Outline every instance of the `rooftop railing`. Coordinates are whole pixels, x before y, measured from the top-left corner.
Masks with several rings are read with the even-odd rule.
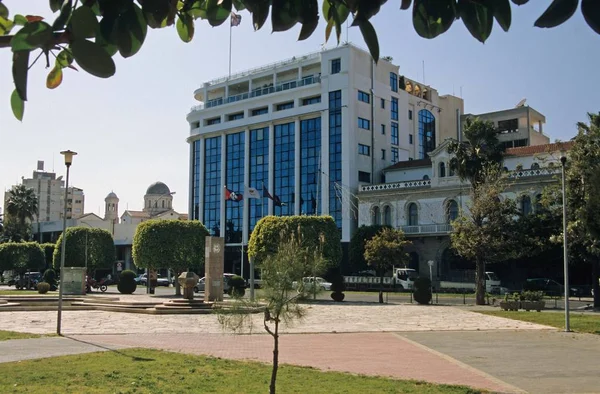
[[[410,188],[427,187],[431,186],[431,180],[414,180],[410,181],[405,181],[392,183],[388,183],[373,185],[364,185],[360,187],[360,192],[379,191],[401,189]]]

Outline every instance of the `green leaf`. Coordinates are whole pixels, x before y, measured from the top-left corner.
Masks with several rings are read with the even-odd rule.
[[[425,38],[433,38],[447,31],[454,21],[456,13],[455,4],[455,0],[415,0],[413,8],[413,25],[418,35]]]
[[[0,17],[8,19],[9,15],[9,11],[7,7],[0,1]]]
[[[332,29],[335,25],[336,29],[337,42],[340,43],[341,31],[341,24],[345,22],[349,15],[350,11],[344,4],[340,3],[335,3],[334,5],[330,5],[329,1],[323,1],[323,14],[328,21],[328,25],[326,29],[326,38],[328,41]]]
[[[582,0],[581,8],[584,18],[590,27],[598,34],[600,34],[600,2],[596,0]]]
[[[61,67],[61,68],[65,68],[72,64],[73,60],[73,57],[69,50],[63,50],[57,55],[55,65]]]
[[[118,51],[118,47],[114,44],[108,43],[101,34],[97,34],[96,36],[95,43],[99,45],[106,50],[106,51],[111,57],[115,55]]]
[[[147,24],[142,11],[136,4],[131,3],[125,12],[118,17],[116,29],[116,43],[120,54],[125,58],[135,55],[140,49],[145,39],[147,32]]]
[[[489,5],[482,5],[474,3],[469,0],[458,0],[458,11],[461,18],[462,18],[465,25],[473,37],[483,43],[485,42],[491,33],[493,26],[493,11]]]
[[[13,53],[13,64],[12,68],[13,80],[15,85],[15,89],[18,93],[22,101],[27,101],[27,88],[28,72],[30,51],[20,51]]]
[[[526,4],[529,0],[512,0],[513,3],[519,6],[522,5]]]
[[[57,87],[61,84],[63,77],[62,67],[56,65],[50,72],[47,77],[46,85],[48,89],[53,89]]]
[[[75,60],[82,69],[95,76],[101,78],[108,78],[115,74],[115,64],[113,60],[106,50],[99,45],[88,40],[76,40],[71,43],[70,47]]]
[[[63,2],[63,0],[49,0],[50,10],[51,8],[52,12],[56,12],[60,10],[62,6]]]
[[[318,25],[319,20],[318,15],[318,0],[306,0],[301,2],[302,6],[300,13],[300,21],[302,24],[302,28],[298,40],[304,40],[310,37]]]
[[[544,28],[550,28],[555,27],[563,23],[573,15],[577,9],[579,0],[554,0],[542,15],[538,18],[534,24],[534,26]]]
[[[368,20],[360,20],[359,27],[361,32],[369,50],[374,61],[377,63],[379,59],[379,47],[377,35],[373,26]]]
[[[11,108],[16,119],[20,121],[22,121],[24,113],[24,102],[20,97],[16,89],[12,91],[10,102],[11,100]]]
[[[243,1],[241,0],[233,0],[233,4],[235,8],[237,11],[241,11],[245,9],[247,9],[246,8]]]
[[[178,34],[182,41],[188,43],[193,39],[194,31],[194,21],[192,17],[185,13],[181,15],[181,17],[177,19],[176,25],[176,29]]]
[[[53,33],[50,25],[42,21],[35,21],[37,22],[28,23],[16,33],[11,42],[12,52],[27,51],[38,48],[50,47],[53,42]]]
[[[14,22],[16,25],[23,26],[28,23],[28,22],[25,16],[18,14],[14,16]]]
[[[268,17],[270,8],[270,0],[254,0],[250,1],[246,0],[245,4],[248,10],[252,13],[253,23],[254,29],[257,30],[261,29]]]
[[[167,18],[169,14],[170,10],[170,0],[145,0],[142,4],[142,10],[145,16],[149,26],[152,28],[161,28],[163,23]]]
[[[509,30],[511,23],[512,16],[511,15],[511,8],[509,0],[496,0],[493,4],[494,16],[496,20],[505,32]]]
[[[412,0],[401,0],[401,4],[400,8],[401,10],[405,10],[409,8],[412,2]]]
[[[10,33],[15,24],[10,20],[2,16],[0,16],[0,36],[6,35]]]
[[[230,16],[232,8],[232,0],[207,0],[207,18],[210,25],[214,27],[220,25],[227,20]]]
[[[61,9],[61,11],[59,15],[54,22],[52,26],[53,30],[56,31],[63,30],[66,24],[69,20],[69,17],[71,17],[72,7],[72,0],[67,0],[64,4]]]
[[[85,6],[80,6],[73,11],[71,17],[69,24],[70,29],[74,37],[74,40],[85,38],[90,38],[94,37],[98,26],[98,21],[96,16],[90,7]]]
[[[273,0],[272,3],[271,17],[272,27],[273,32],[286,31],[293,27],[298,21],[299,15],[298,11],[295,6],[297,2],[286,0]]]
[[[329,20],[327,26],[326,25],[325,36],[325,42],[328,42],[332,29],[335,23],[334,24],[333,20]]]

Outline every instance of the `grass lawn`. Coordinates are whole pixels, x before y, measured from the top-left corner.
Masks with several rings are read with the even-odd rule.
[[[19,339],[38,338],[42,336],[37,334],[23,333],[10,331],[6,331],[0,330],[0,341],[10,340],[15,339]]]
[[[507,318],[545,325],[552,326],[560,329],[564,329],[564,323],[565,317],[564,313],[550,312],[543,312],[539,313],[535,312],[517,311],[475,311],[483,314]],[[600,315],[594,315],[578,313],[570,313],[570,329],[576,332],[596,334],[600,335]]]
[[[58,292],[57,291],[51,292],[49,292],[45,294],[41,294],[36,290],[18,290],[14,289],[16,290],[0,290],[0,296],[19,296],[28,295],[49,296],[58,296]]]
[[[271,366],[255,362],[245,362],[143,349],[129,349],[120,351],[113,351],[0,364],[0,392],[23,393],[154,393],[263,393],[268,392]],[[276,389],[281,393],[425,393],[467,393],[472,394],[481,392],[462,386],[438,385],[413,381],[403,381],[330,372],[322,372],[315,369],[280,365]]]

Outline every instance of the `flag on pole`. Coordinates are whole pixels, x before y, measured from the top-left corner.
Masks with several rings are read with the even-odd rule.
[[[237,202],[239,202],[243,200],[243,194],[237,193],[229,189],[225,186],[224,185],[225,193],[225,200],[229,200]]]
[[[236,27],[240,25],[242,18],[242,16],[233,12],[231,12],[231,20],[230,18],[231,27]]]
[[[275,206],[281,207],[287,205],[281,201],[279,197],[275,194],[271,195],[265,185],[263,183],[263,197],[266,197],[272,200],[273,201]]]
[[[264,184],[263,185],[263,197],[266,197],[272,200],[273,200],[273,198]]]
[[[255,188],[251,187],[245,187],[244,194],[245,194],[247,198],[253,198],[257,199],[261,198],[260,192]]]

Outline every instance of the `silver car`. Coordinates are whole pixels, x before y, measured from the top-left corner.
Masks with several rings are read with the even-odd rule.
[[[224,293],[228,293],[229,289],[229,279],[236,275],[228,273],[224,273],[223,276],[223,287]],[[200,278],[197,284],[194,288],[194,291],[197,293],[201,291],[203,292],[205,291],[206,281],[206,277],[201,277],[203,278]]]

